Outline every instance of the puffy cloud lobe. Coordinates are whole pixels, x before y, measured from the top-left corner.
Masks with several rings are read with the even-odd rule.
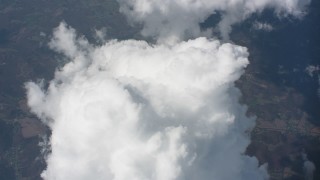
[[[247,133],[254,125],[254,120],[245,116],[246,108],[238,103],[240,93],[233,83],[240,77],[248,63],[248,54],[246,48],[230,44],[222,44],[218,41],[205,38],[200,38],[170,45],[151,45],[146,42],[133,40],[123,41],[112,40],[102,46],[94,47],[83,38],[76,38],[75,31],[63,23],[56,29],[50,46],[70,59],[69,63],[56,72],[55,76],[47,89],[32,82],[27,83],[29,106],[52,130],[51,143],[52,151],[47,160],[48,166],[41,176],[47,180],[59,179],[77,180],[86,179],[143,180],[152,180],[237,179],[255,180],[268,178],[264,167],[259,168],[255,158],[243,154],[250,141]]]
[[[143,24],[142,35],[155,37],[161,42],[174,42],[186,38],[198,37],[201,33],[199,23],[204,22],[211,14],[220,13],[222,17],[218,27],[223,38],[228,40],[228,36],[231,31],[231,25],[241,22],[254,13],[259,13],[267,8],[273,8],[277,15],[282,16],[292,15],[296,17],[301,17],[305,8],[310,2],[310,0],[173,0],[118,0],[121,6],[120,11],[127,15],[130,21]]]

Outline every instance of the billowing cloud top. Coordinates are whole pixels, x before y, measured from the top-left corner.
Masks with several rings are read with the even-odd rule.
[[[243,68],[248,64],[246,48],[228,44],[221,44],[217,41],[200,38],[171,46],[163,45],[150,45],[143,41],[130,40],[126,41],[110,41],[103,46],[94,48],[83,39],[76,39],[75,31],[62,24],[55,31],[51,47],[57,51],[65,54],[71,61],[58,71],[54,79],[47,90],[43,90],[40,85],[33,83],[27,83],[29,104],[33,111],[47,123],[52,130],[51,144],[53,153],[47,159],[48,167],[43,176],[47,180],[60,179],[78,180],[83,179],[110,179],[123,180],[134,179],[138,180],[149,179],[163,180],[184,179],[209,179],[213,176],[217,179],[263,179],[265,174],[263,169],[259,170],[257,160],[243,155],[245,149],[249,142],[249,136],[244,132],[254,126],[253,120],[245,116],[246,109],[238,103],[240,93],[234,86],[234,81],[238,79],[243,72]]]
[[[250,141],[249,134],[254,125],[254,119],[246,117],[246,107],[239,104],[240,91],[233,84],[242,74],[248,63],[248,53],[246,48],[203,37],[197,38],[201,33],[198,24],[206,19],[212,13],[219,12],[223,16],[219,26],[222,36],[227,38],[231,25],[241,21],[254,12],[259,12],[268,7],[274,8],[277,14],[289,14],[300,16],[305,5],[310,1],[290,0],[166,0],[118,0],[122,11],[133,22],[143,23],[144,27],[142,33],[147,36],[152,36],[158,39],[158,44],[150,44],[144,41],[131,40],[123,41],[111,40],[100,46],[90,45],[86,39],[77,37],[75,30],[62,23],[54,32],[50,47],[67,58],[69,62],[56,71],[55,77],[46,89],[42,85],[31,82],[26,84],[29,105],[32,111],[48,125],[52,131],[50,141],[52,153],[47,157],[47,169],[42,173],[42,177],[47,180],[193,180],[262,180],[268,178],[265,166],[259,167],[257,159],[243,154]],[[194,38],[188,41],[183,41],[184,38]]]
[[[283,16],[292,15],[297,17],[301,17],[305,8],[310,2],[310,0],[117,0],[121,6],[120,10],[130,19],[130,22],[142,23],[144,27],[141,33],[146,36],[158,37],[162,42],[171,41],[192,37],[198,37],[201,33],[199,23],[204,21],[212,14],[221,12],[222,18],[219,24],[219,29],[221,34],[224,39],[228,39],[228,35],[231,30],[231,25],[242,21],[248,17],[253,13],[258,13],[267,8],[272,8],[277,15]]]

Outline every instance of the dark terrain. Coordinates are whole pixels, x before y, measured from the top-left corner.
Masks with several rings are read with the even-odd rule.
[[[109,38],[127,39],[129,37],[133,37],[137,30],[128,26],[125,17],[118,12],[119,7],[115,1],[101,0],[58,0],[54,1],[40,0],[0,0],[0,111],[0,179],[3,180],[29,180],[41,179],[40,174],[45,167],[45,163],[42,156],[38,145],[43,135],[51,133],[35,116],[30,113],[26,104],[24,83],[28,81],[37,81],[39,77],[48,80],[52,79],[54,71],[57,66],[61,66],[64,62],[57,61],[59,55],[50,50],[47,45],[50,39],[53,29],[58,26],[60,22],[64,21],[77,30],[80,34],[84,34],[90,41],[94,41],[94,29],[106,28]]]

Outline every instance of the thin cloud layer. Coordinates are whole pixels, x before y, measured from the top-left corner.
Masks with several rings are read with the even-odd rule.
[[[302,158],[304,162],[303,165],[304,175],[305,180],[311,180],[315,179],[313,178],[314,176],[314,172],[316,169],[316,168],[313,162],[308,159],[307,154],[303,153],[302,154]]]
[[[260,21],[255,21],[252,26],[255,30],[267,31],[268,32],[272,31],[274,29],[272,25],[268,23],[258,22]]]
[[[143,35],[148,36],[155,37],[162,42],[172,42],[186,38],[199,37],[202,33],[199,26],[199,23],[204,22],[210,15],[218,13],[221,15],[221,20],[218,26],[221,35],[224,39],[228,39],[232,24],[241,22],[254,13],[259,13],[268,8],[273,9],[278,16],[286,16],[291,15],[298,18],[303,16],[306,7],[310,2],[312,0],[173,0],[117,0],[121,6],[120,11],[127,15],[130,22],[140,23],[144,25],[142,32]]]
[[[265,168],[259,168],[257,160],[252,157],[245,156],[244,152],[250,141],[247,131],[254,127],[254,120],[245,116],[246,108],[237,103],[240,93],[234,86],[234,81],[240,77],[248,63],[248,54],[246,48],[229,44],[222,44],[218,41],[201,38],[179,43],[173,46],[163,45],[150,45],[143,41],[130,40],[126,41],[109,41],[104,46],[94,47],[88,44],[86,40],[76,38],[75,31],[62,23],[55,31],[50,47],[70,58],[70,62],[57,72],[48,89],[44,89],[39,85],[31,82],[27,84],[29,104],[32,110],[48,124],[52,131],[51,142],[52,153],[48,157],[47,162],[48,166],[42,175],[46,180],[61,179],[77,180],[86,179],[108,179],[123,180],[134,179],[138,180],[149,179],[161,180],[204,179],[250,179],[254,180],[266,178]]]

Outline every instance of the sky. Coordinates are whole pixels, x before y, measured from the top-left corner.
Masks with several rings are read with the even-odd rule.
[[[64,21],[54,30],[52,39],[48,46],[54,51],[64,56],[69,62],[56,70],[54,79],[50,80],[48,88],[44,86],[44,81],[26,83],[29,108],[53,131],[49,141],[50,154],[46,157],[47,169],[42,172],[42,178],[49,180],[111,179],[116,180],[205,180],[209,179],[224,180],[242,179],[247,180],[268,179],[267,164],[260,165],[256,158],[245,155],[246,148],[250,143],[250,132],[255,124],[255,118],[246,116],[247,107],[239,103],[241,93],[234,83],[241,77],[249,63],[248,58],[248,48],[236,45],[229,40],[229,34],[232,30],[232,25],[240,23],[253,14],[262,12],[266,8],[273,9],[276,17],[283,18],[288,17],[303,18],[307,6],[310,1],[295,0],[177,0],[118,0],[120,7],[119,11],[126,15],[130,25],[142,25],[141,35],[155,39],[154,43],[131,39],[119,41],[115,39],[107,40],[101,45],[91,44]],[[212,36],[215,29],[201,29],[199,25],[210,16],[215,14],[222,15],[216,28],[219,32],[219,37]],[[270,29],[267,24],[256,22],[257,29]],[[98,30],[97,35],[100,39],[105,36]]]

